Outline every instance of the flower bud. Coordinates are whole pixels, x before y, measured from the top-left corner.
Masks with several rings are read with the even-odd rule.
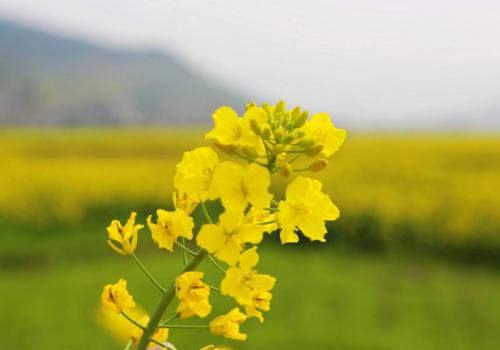
[[[262,138],[265,140],[269,140],[271,133],[271,131],[268,125],[264,125],[262,128],[261,133]]]
[[[286,103],[282,100],[280,100],[278,104],[275,107],[275,113],[280,112],[284,112],[286,107],[285,104]]]
[[[287,145],[281,144],[277,144],[272,147],[272,154],[274,155],[278,155],[283,152],[286,146]]]
[[[320,153],[323,149],[323,145],[316,145],[311,148],[305,151],[304,153],[308,156],[313,157]]]
[[[254,103],[256,102],[251,102],[247,104],[246,104],[245,108],[247,109],[245,110],[248,110],[252,108],[258,106]]]
[[[298,106],[297,106],[292,110],[291,115],[292,119],[294,120],[300,116],[301,112],[301,108]]]
[[[282,141],[284,144],[288,144],[292,142],[294,140],[294,136],[292,134],[288,134],[288,135],[284,137]]]
[[[278,140],[280,140],[283,136],[283,132],[281,128],[280,128],[278,129],[274,132],[275,139],[276,138]]]
[[[322,170],[326,167],[328,163],[327,159],[320,159],[314,162],[309,165],[309,170],[312,172],[318,172]]]
[[[315,141],[311,138],[304,138],[299,142],[299,146],[304,147],[306,148],[311,147],[315,144]]]
[[[308,117],[308,113],[306,110],[299,115],[295,121],[295,127],[298,128],[303,127],[306,122]]]
[[[302,138],[305,134],[306,133],[302,130],[295,130],[292,134],[293,138],[296,139]]]
[[[255,134],[260,135],[262,131],[259,125],[258,124],[257,120],[255,118],[251,118],[250,121],[250,125],[251,129]]]
[[[280,175],[286,178],[290,176],[293,170],[292,166],[288,163],[287,163],[285,164],[284,164],[280,171]]]

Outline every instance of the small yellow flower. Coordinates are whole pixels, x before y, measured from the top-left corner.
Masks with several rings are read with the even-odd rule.
[[[169,328],[158,328],[155,332],[152,338],[158,342],[164,343],[168,340],[169,332]],[[143,333],[143,330],[136,326],[135,325],[130,337],[134,345],[138,345]],[[145,327],[146,327],[149,321],[149,316],[143,315],[138,323]],[[154,342],[150,342],[147,349],[152,349],[158,346]]]
[[[270,275],[258,274],[253,268],[257,265],[259,258],[256,246],[242,253],[239,259],[239,263],[237,267],[232,267],[227,270],[224,278],[221,283],[221,291],[223,295],[228,295],[235,298],[240,305],[244,306],[248,316],[252,316],[257,317],[263,323],[262,313],[257,309],[268,311],[270,307],[270,301],[272,297],[270,291],[274,286],[276,279]]]
[[[294,232],[297,227],[307,237],[311,240],[325,241],[324,237],[327,232],[325,225],[325,220],[336,220],[339,216],[339,211],[336,206],[332,203],[329,196],[321,192],[322,186],[320,181],[300,176],[288,185],[286,192],[286,200],[279,203],[277,217],[278,223],[282,230],[280,234],[281,242],[284,243],[298,242],[298,235]]]
[[[187,215],[191,215],[198,205],[200,201],[199,196],[195,194],[189,194],[185,193],[175,190],[173,193],[173,202],[176,209],[183,210]]]
[[[215,171],[213,179],[213,187],[220,198],[226,210],[239,211],[244,212],[249,203],[256,209],[261,209],[269,206],[272,196],[268,191],[271,181],[269,171],[265,168],[254,163],[243,166],[237,163],[227,161],[219,164]]]
[[[127,283],[124,279],[120,279],[116,284],[109,284],[105,286],[101,296],[101,303],[108,309],[117,313],[121,313],[123,311],[128,309],[132,309],[136,306],[132,296],[129,293],[127,289]]]
[[[205,346],[200,349],[201,350],[228,350],[231,348],[223,347],[216,346],[212,344]]]
[[[197,237],[197,244],[202,248],[206,250],[211,254],[215,254],[217,258],[231,265],[236,264],[246,242],[247,243],[258,244],[262,240],[266,227],[262,225],[255,224],[251,222],[245,222],[242,212],[227,211],[220,215],[218,224],[206,224],[202,226]]]
[[[107,228],[108,236],[107,244],[116,252],[123,255],[128,255],[132,254],[135,250],[137,246],[138,236],[138,231],[145,226],[139,224],[137,225],[135,224],[136,212],[132,212],[124,227],[121,225],[120,221],[114,219]],[[117,244],[121,246],[121,248],[117,246]]]
[[[321,154],[325,157],[329,157],[339,149],[346,137],[346,133],[344,129],[337,129],[332,122],[329,115],[325,113],[319,113],[312,116],[311,120],[305,126],[306,135],[312,138],[316,145],[322,146]]]
[[[192,271],[184,273],[176,278],[176,295],[181,302],[180,303],[177,308],[177,313],[182,320],[196,315],[202,318],[206,317],[211,311],[212,308],[209,302],[210,289],[206,284],[201,281],[204,275],[202,272]]]
[[[238,308],[235,308],[225,315],[220,316],[211,321],[209,325],[209,329],[212,334],[224,336],[226,338],[245,341],[248,335],[240,333],[239,326],[246,320],[247,316],[240,312]]]
[[[212,189],[212,179],[215,168],[219,161],[218,155],[210,147],[200,147],[188,152],[185,152],[181,161],[176,167],[176,173],[174,177],[174,187],[180,192],[189,195],[196,195],[203,201],[207,199],[215,199]]]
[[[255,149],[259,147],[260,139],[253,130],[250,123],[251,119],[256,119],[259,121],[267,120],[267,116],[264,110],[256,106],[249,108],[241,119],[238,115],[231,107],[223,106],[216,110],[213,115],[214,124],[215,124],[214,128],[206,134],[205,138],[212,141],[217,145],[224,147],[232,147],[253,148]]]
[[[151,222],[151,214],[147,219],[147,223],[152,233],[153,242],[157,243],[160,248],[164,248],[172,252],[174,243],[178,237],[184,237],[188,239],[192,239],[193,235],[192,231],[194,227],[193,219],[182,210],[168,211],[162,209],[158,209],[157,212],[158,219],[156,224]]]

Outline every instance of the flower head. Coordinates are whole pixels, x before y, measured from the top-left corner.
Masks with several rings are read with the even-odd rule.
[[[224,148],[231,148],[236,149],[241,148],[245,150],[255,149],[259,148],[261,140],[252,129],[250,122],[253,119],[257,119],[260,121],[264,121],[267,117],[265,111],[256,106],[248,109],[241,119],[234,110],[227,106],[223,106],[216,110],[213,115],[214,124],[214,128],[206,134],[206,139],[214,141],[215,144]]]
[[[247,316],[240,312],[238,308],[235,308],[225,315],[220,316],[211,321],[209,325],[209,329],[212,334],[216,335],[220,335],[230,339],[241,340],[246,340],[247,336],[248,335],[240,333],[239,326],[246,320]]]
[[[212,179],[215,168],[219,161],[217,154],[210,147],[200,147],[188,152],[185,152],[181,161],[176,167],[176,173],[174,177],[174,186],[178,191],[187,195],[197,195],[201,200],[214,199],[214,195],[212,189]]]
[[[152,233],[153,242],[157,243],[160,248],[164,248],[170,251],[173,251],[173,246],[178,237],[183,237],[191,240],[193,236],[192,231],[194,227],[193,219],[182,210],[168,211],[158,208],[157,213],[158,218],[156,224],[151,221],[151,214],[147,219],[147,223]]]
[[[325,241],[324,237],[327,232],[325,225],[325,220],[336,220],[339,215],[339,211],[336,206],[332,203],[329,196],[321,192],[322,186],[320,181],[300,176],[289,184],[286,190],[286,200],[279,203],[277,217],[279,225],[282,229],[280,236],[282,243],[298,242],[298,235],[294,232],[297,227],[305,236],[312,240]]]
[[[262,314],[259,310],[268,311],[270,307],[270,301],[272,297],[270,291],[274,286],[276,279],[269,275],[259,274],[254,269],[259,260],[259,256],[257,252],[257,248],[253,247],[240,255],[238,266],[230,267],[226,272],[225,278],[221,281],[221,291],[223,295],[228,295],[234,297],[239,304],[245,307],[248,316],[256,316],[262,323],[263,319]]]
[[[306,135],[312,139],[315,145],[321,146],[321,154],[325,157],[329,157],[338,150],[344,141],[346,136],[346,133],[344,129],[337,129],[332,122],[330,116],[325,113],[319,113],[312,116],[311,120],[306,124],[305,129]]]
[[[123,311],[128,309],[132,309],[136,306],[132,296],[129,293],[127,289],[127,283],[124,279],[120,279],[116,284],[109,284],[105,286],[103,291],[101,295],[101,303],[108,309],[117,313],[121,313]]]
[[[245,244],[248,243],[259,244],[267,227],[260,225],[245,221],[242,213],[238,212],[227,211],[220,215],[218,224],[207,224],[202,226],[197,237],[197,244],[206,250],[211,254],[215,254],[217,258],[231,265],[236,264]]]
[[[129,218],[124,226],[121,225],[120,221],[114,219],[107,228],[108,236],[107,244],[116,252],[123,255],[128,255],[132,254],[135,250],[137,246],[138,236],[138,231],[145,226],[139,224],[135,225],[136,212],[132,212]]]
[[[254,163],[243,166],[237,163],[227,161],[219,164],[215,171],[213,179],[213,185],[214,189],[221,200],[226,210],[239,211],[244,212],[249,203],[256,209],[261,209],[269,206],[272,196],[268,191],[271,182],[269,171],[265,168]]]
[[[173,195],[173,201],[175,208],[184,211],[187,215],[191,215],[198,205],[200,201],[199,196],[195,194],[189,194],[181,192],[177,190],[174,190]]]
[[[176,278],[176,295],[179,299],[181,301],[177,308],[177,313],[182,320],[196,315],[202,318],[206,317],[211,311],[211,306],[209,302],[210,288],[204,283],[201,280],[204,274],[201,272],[193,271],[189,271],[184,273]]]

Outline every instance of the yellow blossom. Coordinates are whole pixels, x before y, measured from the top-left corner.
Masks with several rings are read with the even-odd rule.
[[[192,271],[184,273],[176,278],[176,295],[179,299],[181,301],[177,308],[177,313],[182,320],[196,315],[202,318],[206,317],[211,311],[211,306],[209,302],[210,289],[206,284],[201,281],[204,275],[202,272]]]
[[[314,115],[305,127],[306,134],[313,139],[316,145],[322,146],[321,153],[324,157],[329,157],[338,150],[344,141],[346,136],[346,133],[344,129],[337,129],[332,122],[329,115],[325,113],[319,113]]]
[[[321,192],[322,186],[320,181],[300,176],[289,184],[286,190],[286,200],[279,203],[277,217],[279,225],[282,229],[280,236],[282,243],[298,242],[298,235],[294,232],[297,227],[305,236],[312,240],[325,241],[324,237],[327,232],[325,225],[325,220],[335,220],[339,217],[339,212],[337,208],[331,201],[329,196]]]
[[[256,316],[262,323],[263,319],[262,314],[259,310],[268,311],[270,307],[270,301],[272,297],[270,291],[274,286],[276,279],[269,275],[259,274],[254,269],[259,260],[259,256],[257,252],[257,248],[254,247],[242,253],[239,259],[239,263],[237,267],[232,267],[227,270],[224,278],[221,283],[221,291],[223,295],[228,295],[235,298],[240,305],[244,306],[248,316]]]
[[[158,209],[157,212],[158,219],[156,224],[151,222],[151,214],[147,219],[147,223],[152,233],[153,242],[157,243],[160,248],[164,248],[170,251],[173,251],[173,246],[178,237],[183,237],[191,240],[193,236],[192,231],[194,227],[193,219],[182,210],[177,209],[174,211],[167,211],[162,209]]]
[[[224,147],[233,147],[252,148],[256,149],[259,145],[260,139],[252,129],[251,124],[252,119],[260,121],[267,119],[265,111],[258,107],[254,106],[248,109],[241,119],[234,110],[227,106],[223,106],[216,110],[213,115],[214,124],[214,128],[206,134],[206,138],[213,141],[217,145]]]
[[[271,181],[269,171],[265,168],[254,163],[243,166],[237,163],[227,161],[219,164],[215,171],[213,179],[213,186],[221,200],[226,210],[244,211],[250,203],[256,209],[261,209],[269,206],[272,196],[268,191]]]
[[[248,335],[240,333],[239,325],[246,320],[247,316],[240,312],[238,308],[235,308],[225,315],[220,316],[211,321],[209,325],[209,329],[212,334],[216,335],[220,335],[230,339],[241,340],[246,340],[247,336]]]
[[[117,313],[120,313],[125,310],[135,308],[135,303],[132,296],[129,293],[127,289],[127,283],[124,279],[120,279],[116,284],[109,284],[105,286],[101,295],[101,303],[107,308]]]
[[[242,212],[227,211],[220,215],[218,224],[206,224],[202,226],[197,237],[197,244],[206,250],[211,254],[215,254],[217,258],[231,265],[236,264],[239,256],[243,249],[245,243],[259,244],[267,227],[263,225],[255,224],[251,222],[245,222]]]
[[[139,224],[135,225],[136,212],[132,212],[127,222],[123,227],[119,221],[114,219],[111,223],[107,228],[108,236],[107,242],[112,249],[116,252],[123,255],[128,255],[132,254],[135,250],[137,246],[138,236],[138,231],[145,226]],[[117,246],[117,244],[121,246],[121,248]]]
[[[198,205],[200,201],[199,196],[195,194],[189,194],[185,193],[175,190],[173,193],[173,202],[176,209],[183,210],[187,215],[191,215]]]
[[[156,341],[161,343],[165,343],[168,339],[169,333],[169,328],[158,328],[155,332],[152,338]],[[143,330],[136,326],[134,326],[133,330],[130,337],[134,345],[138,345],[143,333]],[[144,327],[146,327],[149,321],[149,316],[143,315],[138,323]],[[153,349],[158,345],[153,342],[149,342],[148,349]]]
[[[195,195],[199,196],[200,200],[215,199],[212,189],[212,179],[215,168],[219,161],[217,154],[210,147],[200,147],[188,152],[185,152],[181,161],[176,167],[176,173],[174,177],[174,187],[180,192],[189,195]]]

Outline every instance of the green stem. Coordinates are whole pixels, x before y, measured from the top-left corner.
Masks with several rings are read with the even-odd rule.
[[[207,284],[209,288],[218,292],[220,292],[222,291],[218,288],[209,284]]]
[[[157,305],[145,330],[144,331],[138,346],[136,350],[146,350],[150,339],[157,327],[164,313],[174,297],[176,288],[173,282],[168,289],[163,293]],[[207,252],[203,250],[188,263],[182,270],[179,275],[186,272],[194,270],[204,259],[207,255]]]
[[[210,327],[207,325],[164,325],[159,327],[160,328],[181,329],[207,329]]]
[[[271,220],[272,221],[261,222],[257,224],[259,225],[267,225],[275,223],[275,220]]]
[[[151,337],[150,341],[166,349],[168,349],[168,347],[164,344],[152,338]]]
[[[207,221],[211,224],[213,224],[213,222],[209,214],[204,202],[201,202],[201,204],[202,210],[204,214]]]
[[[183,249],[184,253],[188,253],[192,255],[192,256],[196,256],[197,254],[197,253],[191,250],[184,245],[177,241],[175,241],[175,244],[181,248]],[[185,263],[186,265],[188,261],[186,261]]]
[[[218,268],[223,272],[225,273],[227,271],[210,255],[208,255],[209,260]]]
[[[133,341],[134,340],[129,340],[129,341],[126,345],[124,349],[124,350],[128,350],[132,349]]]
[[[184,265],[187,265],[189,261],[188,255],[187,253],[187,249],[183,249],[183,259]],[[182,247],[185,248],[186,244],[186,240],[183,236],[182,238]],[[181,243],[177,242],[175,243],[179,243],[179,244]]]
[[[129,321],[138,327],[144,330],[145,328],[145,327],[135,320],[128,315],[124,312],[122,310],[121,314]]]
[[[175,314],[175,315],[162,322],[161,321],[161,325],[164,325],[169,323],[173,321],[179,317],[179,314]]]
[[[161,292],[163,293],[165,292],[165,288],[162,287],[159,283],[145,267],[134,253],[132,253],[133,258],[141,269],[146,275]]]

